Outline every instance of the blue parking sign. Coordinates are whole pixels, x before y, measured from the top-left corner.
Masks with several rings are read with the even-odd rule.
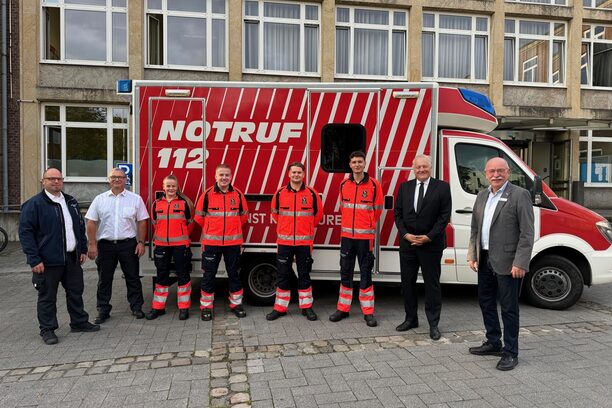
[[[133,164],[131,163],[119,163],[118,162],[117,167],[124,171],[125,174],[127,178],[126,181],[126,186],[130,186],[132,185],[133,173]]]

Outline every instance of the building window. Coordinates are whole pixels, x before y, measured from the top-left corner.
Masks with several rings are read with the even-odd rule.
[[[66,105],[43,105],[43,133],[45,149],[45,167],[57,167],[69,181],[104,181],[109,171],[119,163],[128,162],[128,117],[129,111],[128,107],[112,106]]]
[[[581,84],[585,86],[602,87],[612,87],[612,26],[583,25],[583,33],[581,57]]]
[[[563,6],[567,5],[567,0],[506,0],[506,2],[526,3],[535,4],[560,5],[564,5]]]
[[[407,11],[361,8],[337,7],[336,12],[336,77],[366,77],[400,79],[406,79],[407,20]]]
[[[587,184],[612,186],[612,131],[608,130],[584,130],[580,132],[580,160],[580,180]]]
[[[608,0],[583,0],[583,6],[586,8],[603,8],[612,9],[612,3]]]
[[[422,77],[429,80],[447,79],[482,82],[487,80],[488,55],[488,41],[489,17],[483,17],[435,13],[423,13],[422,49]]]
[[[108,64],[127,65],[127,0],[42,0],[41,27],[42,38],[41,59],[46,62],[74,62],[90,64]]]
[[[565,83],[565,56],[566,34],[566,23],[525,20],[505,19],[504,55],[504,82],[509,83],[520,83],[547,84],[552,85]]]
[[[246,0],[244,4],[244,72],[261,73],[275,73],[292,75],[299,74],[313,76],[319,75],[320,35],[320,8],[319,4],[295,3],[283,3],[264,1],[254,1]]]
[[[196,67],[211,70],[227,70],[227,7],[226,0],[147,0],[146,6],[147,60],[147,66],[158,66],[170,68],[185,68],[192,69]]]

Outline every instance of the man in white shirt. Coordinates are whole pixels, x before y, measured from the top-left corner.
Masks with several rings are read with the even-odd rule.
[[[126,177],[125,173],[120,168],[114,168],[109,175],[110,190],[96,196],[90,206],[85,216],[87,220],[88,252],[89,259],[96,260],[99,277],[97,296],[97,303],[98,315],[95,322],[99,324],[103,323],[110,317],[113,276],[118,262],[124,274],[127,287],[127,296],[133,316],[139,319],[145,318],[142,308],[144,302],[142,288],[139,275],[139,258],[145,253],[144,239],[146,235],[146,221],[149,217],[146,207],[141,197],[125,189]]]
[[[51,345],[59,342],[55,332],[58,327],[56,312],[57,291],[60,281],[65,290],[67,307],[70,318],[71,332],[97,332],[101,327],[88,322],[89,316],[84,309],[82,296],[84,288],[82,264],[86,259],[87,246],[84,224],[77,201],[73,197],[62,193],[63,179],[61,172],[54,168],[50,168],[43,173],[42,181],[43,191],[24,203],[21,210],[19,228],[19,234],[21,245],[33,272],[32,283],[38,291],[37,313],[40,329],[40,334],[45,344]]]

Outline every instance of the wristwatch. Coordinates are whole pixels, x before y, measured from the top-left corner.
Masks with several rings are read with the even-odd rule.
[[[139,244],[143,244],[144,246],[145,242],[142,240],[138,240],[137,243]]]

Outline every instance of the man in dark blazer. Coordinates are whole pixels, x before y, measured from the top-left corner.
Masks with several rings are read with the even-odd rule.
[[[496,368],[503,371],[512,370],[518,363],[519,308],[518,301],[522,279],[528,271],[534,242],[534,217],[531,196],[528,191],[509,182],[510,168],[504,159],[497,157],[489,160],[485,168],[485,175],[491,186],[480,192],[476,199],[472,213],[471,232],[468,250],[468,263],[471,269],[478,272],[478,296],[486,331],[486,340],[481,346],[469,348],[469,353],[477,355],[502,355]],[[503,349],[501,339],[501,331],[497,308],[497,299],[499,299],[503,324]]]
[[[425,310],[430,329],[430,337],[437,341],[441,336],[438,326],[441,308],[441,292],[440,287],[441,259],[446,243],[445,229],[449,221],[452,207],[450,188],[447,183],[431,177],[432,165],[430,157],[425,155],[417,155],[413,162],[413,169],[416,179],[402,183],[398,191],[394,213],[395,221],[400,237],[400,252],[401,286],[404,299],[405,321],[395,328],[399,332],[418,327],[416,282],[419,268],[421,269],[425,287]]]

